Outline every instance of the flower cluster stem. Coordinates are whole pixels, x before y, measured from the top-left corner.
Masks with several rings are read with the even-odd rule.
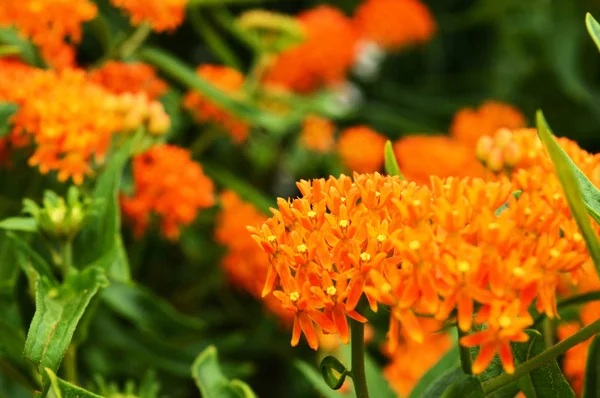
[[[600,319],[585,327],[573,335],[547,349],[543,352],[518,366],[513,374],[503,374],[497,377],[482,383],[483,390],[486,395],[518,379],[522,376],[549,362],[566,351],[570,348],[585,341],[600,332]]]
[[[62,263],[61,261],[63,276],[67,277],[66,276],[67,274],[71,268],[72,264],[72,242],[70,239],[65,241],[62,245]]]
[[[459,353],[461,365],[462,369],[465,374],[472,374],[472,358],[470,348],[464,347],[459,343],[458,345],[459,349]],[[459,341],[464,336],[468,334],[462,331],[458,325],[455,327],[457,328]]]
[[[364,324],[351,318],[350,322],[351,334],[351,372],[356,395],[357,398],[368,398],[369,396],[365,371],[365,355],[364,332]]]

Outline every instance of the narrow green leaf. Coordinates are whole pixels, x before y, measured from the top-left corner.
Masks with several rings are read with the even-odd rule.
[[[196,359],[192,367],[192,375],[201,393],[202,397],[207,398],[256,398],[255,393],[244,383],[238,380],[228,380],[223,374],[219,366],[216,347],[212,346],[208,346]]]
[[[532,396],[539,398],[546,398],[563,397],[565,398],[574,397],[573,391],[563,375],[556,361],[554,360],[534,370],[530,373],[519,380],[519,384],[524,390],[528,394],[528,398]],[[512,344],[513,352],[516,364],[522,363],[542,353],[546,348],[543,337],[537,330],[525,330],[531,339],[525,343]]]
[[[17,263],[29,278],[31,283],[35,283],[39,275],[40,276],[45,277],[48,283],[54,286],[58,283],[50,265],[29,245],[29,243],[19,236],[12,233],[7,233],[7,238],[11,241]]]
[[[38,229],[36,219],[29,217],[12,217],[0,221],[0,229],[8,230],[12,231],[33,232],[37,232]]]
[[[10,28],[0,28],[0,43],[7,45],[15,46],[19,48],[18,56],[28,64],[33,66],[44,67],[43,62],[40,57],[35,46],[25,38],[18,34],[17,30]]]
[[[600,246],[587,216],[588,212],[596,221],[600,223],[600,193],[574,164],[558,144],[554,138],[552,133],[541,111],[537,111],[537,125],[539,137],[545,145],[554,164],[556,172],[561,184],[572,214],[575,219],[587,245],[588,250],[596,268],[597,273],[600,275]]]
[[[453,368],[447,370],[436,378],[423,393],[422,398],[440,398],[451,385],[465,376],[459,363]]]
[[[142,286],[113,281],[111,285],[102,292],[102,297],[105,303],[114,311],[130,321],[143,331],[162,337],[172,337],[176,335],[191,334],[196,334],[204,329],[204,324],[201,320],[188,316],[177,311],[165,300],[157,296],[151,291]]]
[[[505,203],[496,210],[495,215],[497,216],[499,215],[509,207],[509,201],[506,201]],[[519,198],[522,192],[521,190],[517,190],[513,192],[512,195],[517,199]]]
[[[4,136],[10,132],[11,128],[9,120],[13,114],[17,112],[19,106],[13,103],[4,102],[0,102],[0,138]],[[13,47],[15,46],[10,46]]]
[[[440,360],[425,373],[411,391],[409,398],[418,398],[422,397],[424,392],[438,377],[449,369],[454,367],[460,364],[458,350],[456,347],[452,347]]]
[[[446,390],[441,397],[444,398],[486,398],[482,388],[481,383],[477,377],[469,375],[464,375],[452,384]]]
[[[350,373],[342,363],[336,358],[332,356],[327,356],[321,361],[320,366],[321,373],[324,380],[331,389],[336,390],[340,389],[344,383],[345,379]]]
[[[600,397],[600,335],[598,335],[593,339],[588,351],[584,382],[584,389],[582,398],[595,398]]]
[[[586,26],[589,33],[589,34],[595,43],[599,50],[600,50],[600,25],[594,17],[588,12],[586,15]]]
[[[52,388],[47,397],[62,398],[104,398],[101,396],[96,394],[74,385],[68,382],[57,377],[54,371],[49,368],[45,368],[45,370],[51,383]]]
[[[293,360],[293,364],[296,369],[304,376],[309,385],[313,387],[315,391],[319,393],[319,395],[325,398],[340,398],[344,396],[342,394],[334,390],[332,390],[324,380],[319,371],[314,367],[303,361],[299,360]]]
[[[44,378],[44,392],[50,386],[43,372],[46,367],[56,372],[70,343],[76,328],[90,301],[100,288],[107,286],[108,282],[104,270],[96,267],[90,267],[81,272],[72,269],[61,286],[56,287],[44,277],[40,277],[37,282],[36,297],[36,309],[25,343],[24,355],[34,363]]]
[[[391,141],[388,140],[385,145],[384,153],[384,157],[385,161],[384,160],[385,169],[386,173],[391,176],[398,176],[402,179],[404,179],[398,164],[393,148]]]

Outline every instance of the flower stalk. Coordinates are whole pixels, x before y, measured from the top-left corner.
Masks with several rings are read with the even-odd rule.
[[[357,398],[368,398],[369,396],[365,371],[365,355],[364,332],[364,324],[351,318],[350,322],[351,336],[351,373]]]
[[[465,347],[459,344],[458,343],[459,351],[459,355],[462,369],[465,374],[472,374],[472,360],[471,351],[469,347]],[[456,326],[459,340],[460,342],[460,339],[468,334],[461,330],[458,325]]]

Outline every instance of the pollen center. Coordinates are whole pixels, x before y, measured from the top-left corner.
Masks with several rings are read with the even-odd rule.
[[[307,214],[309,218],[315,218],[316,216],[316,212],[312,211],[309,211]]]
[[[382,243],[387,239],[385,235],[381,234],[377,236],[377,238],[378,242]]]
[[[271,235],[267,237],[268,242],[273,243],[276,241],[276,236],[272,235]]]
[[[515,276],[521,277],[525,275],[525,272],[523,268],[521,267],[515,267],[512,272]]]
[[[420,247],[420,242],[416,240],[414,240],[409,243],[409,249],[415,251],[413,250],[418,250]]]
[[[348,220],[340,220],[339,222],[339,226],[342,228],[347,228],[349,223],[348,224]]]
[[[306,253],[307,251],[307,246],[304,244],[302,244],[297,246],[297,251],[300,253]]]
[[[550,250],[549,253],[552,258],[556,258],[560,256],[560,251],[557,249],[554,248]]]
[[[466,261],[460,261],[458,264],[458,270],[461,272],[467,272],[470,268],[470,264]]]
[[[361,252],[360,259],[364,262],[369,262],[371,259],[371,255],[369,253],[363,252],[362,254]]]
[[[577,242],[581,242],[582,238],[581,234],[577,233],[576,232],[573,236],[573,241]]]
[[[300,296],[301,295],[297,292],[292,292],[289,297],[292,302],[295,302],[299,300]]]
[[[337,293],[337,289],[333,286],[329,286],[331,287],[328,287],[326,291],[328,295],[333,296]]]
[[[510,326],[512,322],[509,316],[504,315],[499,318],[499,324],[502,328],[506,328]]]

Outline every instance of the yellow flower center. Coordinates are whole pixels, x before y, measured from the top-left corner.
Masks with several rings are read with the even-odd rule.
[[[371,255],[369,253],[363,252],[362,254],[361,252],[360,259],[364,262],[369,262],[371,259]]]
[[[409,243],[409,249],[414,251],[419,249],[420,247],[421,246],[419,241],[415,240],[414,240]]]
[[[342,220],[340,221],[339,222],[339,226],[342,228],[347,228],[349,223],[348,220]]]
[[[458,262],[458,270],[463,273],[468,271],[470,268],[470,264],[466,261],[462,261]]]
[[[511,317],[505,316],[507,315],[502,315],[499,319],[499,323],[500,327],[505,328],[506,328],[510,326],[512,322],[510,318]]]
[[[306,253],[307,251],[307,246],[304,244],[300,244],[302,245],[297,246],[297,251],[300,253]]]
[[[309,218],[315,218],[316,216],[316,212],[312,211],[309,211],[307,214]]]
[[[488,223],[488,228],[491,230],[497,230],[499,228],[499,224],[497,223],[493,222],[489,224]]]
[[[328,295],[333,296],[337,293],[337,289],[333,286],[329,286],[331,287],[328,287],[326,291]]]
[[[390,284],[386,282],[381,286],[381,290],[385,293],[389,293],[391,290],[392,289]]]
[[[297,292],[292,292],[289,297],[292,302],[295,302],[299,300],[300,296],[301,295]]]
[[[421,205],[421,201],[417,199],[416,199],[412,201],[413,206],[417,207]]]
[[[521,277],[525,275],[525,270],[521,267],[515,267],[512,272],[514,276]]]
[[[556,258],[560,256],[560,251],[554,248],[550,250],[549,253],[552,258]]]
[[[573,236],[573,241],[577,242],[581,242],[582,238],[581,234],[577,233],[576,232]]]
[[[526,215],[530,215],[532,212],[532,210],[528,207],[524,209],[524,214]]]
[[[276,241],[276,236],[272,235],[271,235],[267,237],[268,242],[273,243]]]
[[[378,242],[382,243],[387,239],[385,235],[381,234],[377,236],[377,238]]]

